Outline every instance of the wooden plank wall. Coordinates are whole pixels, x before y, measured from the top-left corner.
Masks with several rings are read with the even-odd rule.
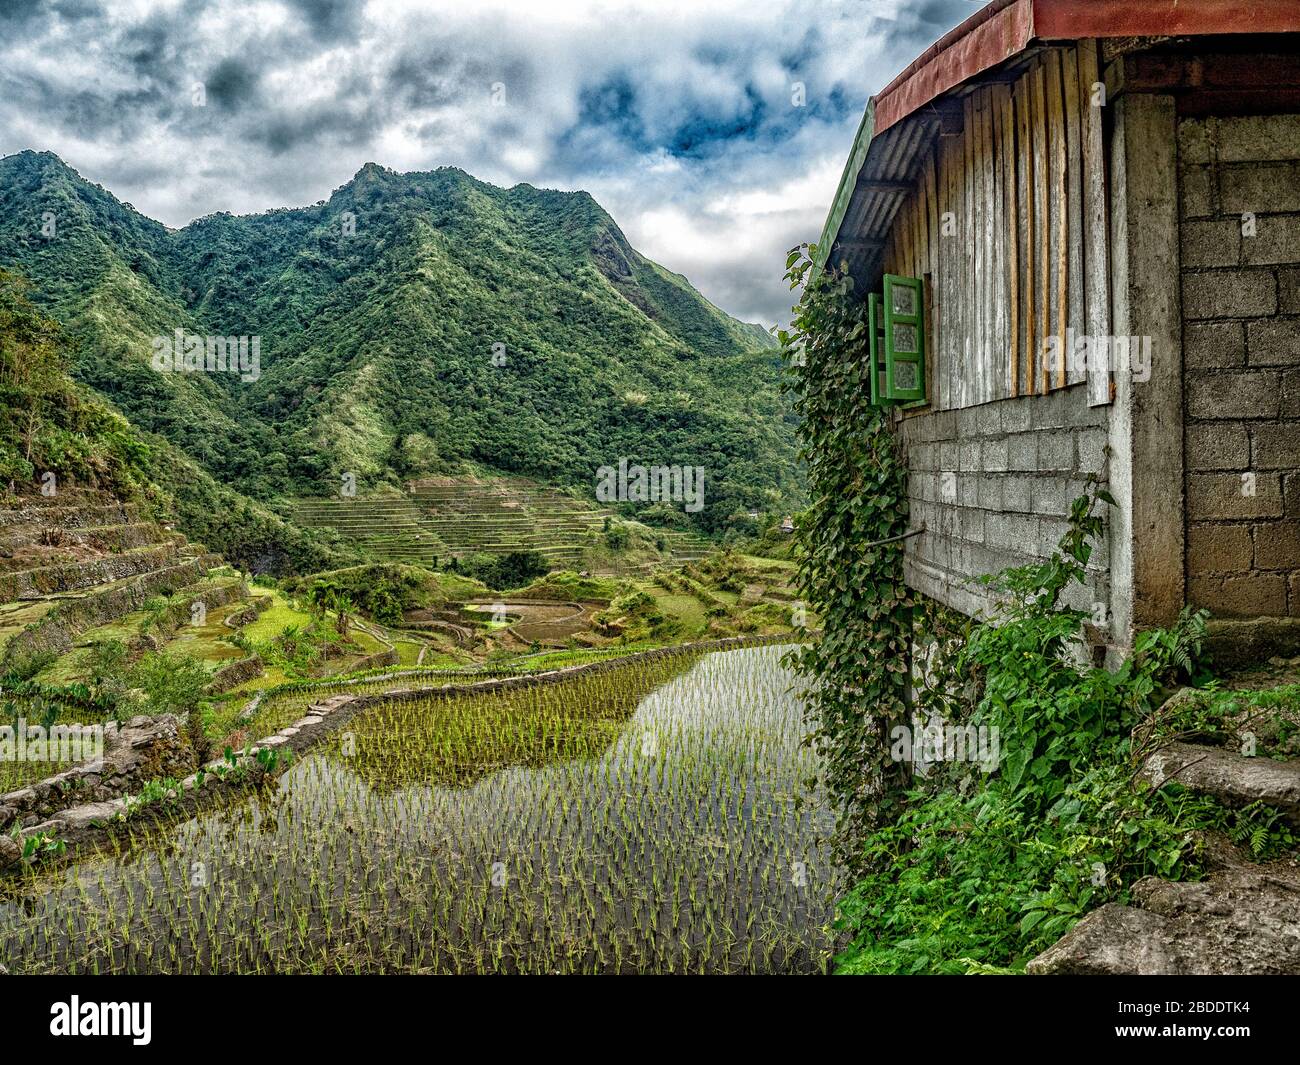
[[[1015,80],[979,85],[961,99],[962,134],[941,137],[919,167],[915,190],[901,206],[885,248],[885,272],[926,278],[927,376],[932,409],[965,407],[1011,396],[1043,393],[1085,380],[1084,369],[1046,356],[1045,337],[1056,336],[1063,354],[1068,337],[1109,333],[1109,283],[1101,116],[1092,94],[1099,77],[1095,42],[1081,42],[1079,47],[1044,49]],[[1090,403],[1108,402],[1109,384],[1089,380]]]

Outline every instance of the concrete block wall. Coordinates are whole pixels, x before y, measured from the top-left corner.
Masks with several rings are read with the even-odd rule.
[[[1088,407],[1085,383],[1043,395],[1011,398],[968,408],[908,416],[900,424],[900,439],[906,455],[911,529],[924,524],[927,531],[906,541],[905,574],[910,587],[969,615],[980,615],[988,605],[988,594],[973,578],[1051,556],[1064,531],[1071,502],[1082,494],[1087,474],[1104,470],[1108,407]],[[1093,612],[1095,603],[1109,603],[1109,545],[1105,542],[1094,549],[1088,585],[1073,588],[1069,604]]]
[[[1178,132],[1182,301],[1184,325],[1184,357],[1187,599],[1223,616],[1300,616],[1300,114],[1281,115],[1180,120]]]

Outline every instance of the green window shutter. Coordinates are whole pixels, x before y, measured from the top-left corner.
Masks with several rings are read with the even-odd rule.
[[[885,382],[883,397],[887,400],[905,402],[925,400],[923,282],[919,279],[886,274],[884,278],[883,311]]]
[[[871,293],[868,298],[869,354],[870,376],[870,396],[872,405],[878,406],[887,402],[885,395],[885,365],[883,339],[881,331],[881,296],[877,293]]]

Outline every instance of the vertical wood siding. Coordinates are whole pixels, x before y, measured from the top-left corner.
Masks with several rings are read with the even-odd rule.
[[[962,408],[1017,395],[1040,394],[1088,379],[1091,404],[1109,402],[1109,377],[1069,364],[1068,338],[1109,333],[1109,288],[1102,118],[1093,96],[1099,76],[1095,43],[1085,41],[1076,47],[1044,49],[1015,80],[980,85],[961,98],[962,133],[940,137],[920,166],[914,188],[900,207],[884,251],[885,272],[926,278],[927,382],[932,409]],[[1048,357],[1045,340],[1057,336],[1059,357]]]

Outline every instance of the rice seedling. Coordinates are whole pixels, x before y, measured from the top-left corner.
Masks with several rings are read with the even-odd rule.
[[[370,707],[261,791],[223,796],[197,816],[132,826],[77,863],[54,871],[27,870],[0,893],[0,960],[13,972],[457,973],[820,972],[830,954],[835,872],[821,840],[832,820],[819,796],[804,791],[812,768],[795,681],[779,664],[780,647],[659,658],[567,681],[472,696],[420,694]]]

